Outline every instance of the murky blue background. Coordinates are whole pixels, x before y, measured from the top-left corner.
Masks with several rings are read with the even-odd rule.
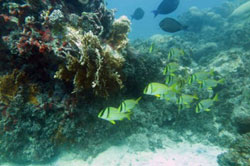
[[[161,20],[167,16],[176,18],[177,16],[186,11],[190,8],[190,7],[195,6],[199,8],[209,8],[220,5],[221,4],[227,0],[180,0],[180,4],[176,11],[168,15],[159,15],[155,18],[154,19],[152,11],[156,9],[161,2],[163,0],[106,0],[107,4],[108,4],[108,8],[113,8],[117,9],[116,18],[120,17],[122,15],[126,15],[130,17],[134,11],[137,7],[142,7],[145,12],[144,18],[138,21],[133,19],[131,29],[132,27],[131,33],[130,31],[129,38],[131,39],[142,38],[146,38],[151,36],[154,34],[162,34],[167,33],[160,29],[158,25]]]

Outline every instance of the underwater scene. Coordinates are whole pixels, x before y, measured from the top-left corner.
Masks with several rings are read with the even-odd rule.
[[[0,0],[0,166],[250,166],[250,22],[250,0]]]

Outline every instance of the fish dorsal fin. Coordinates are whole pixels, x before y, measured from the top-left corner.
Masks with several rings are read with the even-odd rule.
[[[130,120],[131,120],[130,115],[131,117],[132,111],[131,113],[129,109],[129,112],[127,113],[126,114],[127,119]]]

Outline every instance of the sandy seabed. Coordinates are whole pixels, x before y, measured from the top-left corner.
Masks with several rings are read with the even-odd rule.
[[[182,142],[177,144],[153,151],[148,150],[142,151],[137,152],[132,150],[127,145],[119,146],[113,146],[104,151],[98,155],[94,158],[90,158],[84,161],[77,155],[72,153],[68,153],[64,154],[55,162],[50,164],[44,165],[28,165],[31,166],[218,166],[217,159],[218,155],[224,152],[223,150],[218,147],[209,145],[199,144],[191,144],[187,142]],[[13,166],[15,165],[9,164],[5,164],[1,166]]]

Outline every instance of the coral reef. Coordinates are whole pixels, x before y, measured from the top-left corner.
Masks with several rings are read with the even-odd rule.
[[[46,160],[50,160],[57,153],[55,144],[50,140],[57,128],[57,124],[52,124],[50,120],[54,121],[60,119],[60,112],[58,108],[57,116],[53,115],[52,107],[48,109],[43,106],[32,105],[26,102],[23,94],[24,92],[24,88],[22,92],[18,93],[12,101],[4,110],[1,115],[0,122],[1,130],[0,134],[1,146],[0,144],[1,158],[0,156],[1,161],[10,161],[19,163],[36,162],[42,162]],[[57,108],[53,108],[54,111]]]
[[[0,162],[13,162],[24,164],[49,162],[55,158],[64,150],[78,152],[83,151],[82,158],[86,159],[103,151],[111,144],[121,144],[125,137],[129,137],[127,144],[138,151],[148,148],[152,150],[163,147],[161,139],[150,134],[157,131],[164,134],[163,138],[167,137],[176,142],[187,140],[193,143],[211,143],[227,148],[238,138],[243,142],[231,147],[231,152],[236,155],[229,157],[221,158],[221,163],[229,163],[230,158],[236,164],[248,163],[249,118],[249,48],[249,19],[230,19],[230,13],[244,2],[235,3],[228,1],[221,7],[203,10],[193,7],[179,18],[191,28],[184,33],[169,35],[156,35],[147,40],[137,40],[128,44],[127,36],[130,29],[130,21],[124,15],[115,21],[114,16],[114,11],[107,9],[103,0],[86,1],[82,0],[30,0],[24,1],[0,0],[0,24],[5,26],[0,26],[0,101]],[[178,108],[174,103],[158,100],[151,96],[143,96],[140,102],[133,112],[130,121],[123,121],[115,126],[98,119],[97,115],[101,109],[111,105],[117,105],[128,98],[135,98],[142,95],[143,90],[148,83],[164,80],[162,72],[168,62],[168,53],[171,47],[184,49],[185,55],[179,59],[181,72],[191,73],[214,70],[216,80],[224,78],[226,83],[215,87],[211,96],[217,92],[220,96],[219,100],[211,111],[197,114],[193,111],[184,111],[178,113]],[[141,136],[145,145],[139,147],[136,141],[137,136]],[[191,87],[188,91],[196,91],[200,87],[196,85]],[[239,151],[241,146],[244,151]]]
[[[205,29],[209,27],[212,28],[223,27],[225,22],[222,16],[213,11],[205,11],[201,10],[196,7],[191,7],[187,13],[179,17],[185,23],[185,25],[192,25],[190,26],[189,26],[189,30],[198,33],[196,32],[207,30]]]
[[[65,81],[69,81],[73,82],[74,88],[73,93],[82,91],[92,89],[95,95],[104,96],[108,96],[113,90],[122,88],[122,81],[118,72],[120,71],[124,61],[124,59],[121,54],[114,50],[107,44],[101,44],[101,42],[96,35],[94,35],[91,31],[82,35],[80,31],[75,29],[69,26],[67,35],[70,43],[75,46],[77,50],[72,50],[77,53],[75,56],[71,55],[70,52],[66,53],[65,58],[66,60],[65,65],[61,65],[59,69],[55,74],[55,78],[61,79]]]
[[[1,163],[5,161],[20,163],[35,163],[48,162],[59,154],[59,150],[63,145],[76,148],[79,144],[84,148],[88,146],[88,142],[99,142],[104,132],[96,133],[95,126],[100,126],[96,116],[100,108],[105,105],[105,100],[100,100],[95,96],[110,97],[123,87],[125,78],[122,74],[122,68],[125,62],[126,52],[122,51],[127,47],[130,22],[125,16],[115,21],[114,16],[114,11],[107,9],[103,0],[87,1],[65,0],[13,1],[1,0],[0,5],[0,24],[5,25],[0,27],[0,57],[1,61],[0,92],[0,143]]]

